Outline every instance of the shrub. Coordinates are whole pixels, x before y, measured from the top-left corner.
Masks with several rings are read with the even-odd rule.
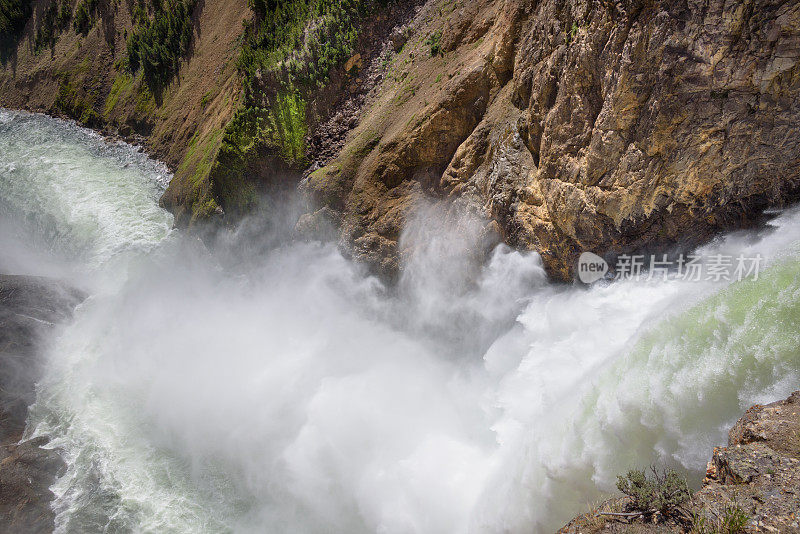
[[[686,480],[673,470],[664,470],[660,471],[651,466],[651,474],[649,478],[643,470],[630,470],[625,477],[618,476],[617,488],[631,499],[631,505],[633,509],[645,514],[658,512],[666,516],[690,499],[690,491]]]
[[[566,44],[569,45],[573,41],[577,34],[579,28],[576,22],[573,22],[571,26],[566,26],[564,32],[565,30],[565,36]]]
[[[716,520],[710,520],[704,516],[695,516],[693,523],[692,532],[695,534],[743,534],[746,530],[746,526],[750,519],[747,513],[737,505],[730,505],[725,508],[721,516],[718,516]]]
[[[201,108],[204,109],[206,108],[212,97],[212,93],[210,91],[205,93],[204,94],[201,99],[200,104]]]
[[[439,30],[430,35],[426,41],[425,40],[425,45],[430,47],[430,54],[432,58],[442,53],[441,46],[441,42],[442,32],[443,31]]]

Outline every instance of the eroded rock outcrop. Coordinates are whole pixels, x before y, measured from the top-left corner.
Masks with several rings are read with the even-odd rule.
[[[694,496],[702,515],[713,516],[734,503],[745,511],[751,518],[749,524],[750,530],[766,532],[800,532],[800,390],[787,399],[764,406],[758,405],[749,409],[730,431],[728,446],[715,449],[709,468],[704,488]]]
[[[586,249],[609,256],[645,249],[655,251],[696,246],[720,231],[759,223],[764,209],[796,201],[800,190],[800,4],[779,0],[643,1],[465,0],[447,3],[427,2],[408,29],[411,38],[389,67],[386,80],[337,160],[310,176],[302,186],[312,201],[311,213],[325,208],[326,218],[341,221],[341,240],[357,257],[388,270],[396,269],[403,252],[397,246],[405,220],[422,198],[431,197],[451,209],[474,211],[495,222],[501,237],[511,244],[540,252],[550,273],[561,279],[570,278],[577,254]]]

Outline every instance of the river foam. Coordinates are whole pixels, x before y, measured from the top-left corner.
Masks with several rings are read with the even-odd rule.
[[[35,236],[3,259],[0,267],[37,268],[77,277],[93,294],[53,342],[48,369],[31,416],[29,432],[50,435],[70,466],[54,487],[59,532],[307,532],[464,533],[549,531],[613,488],[617,472],[656,462],[682,469],[696,484],[713,445],[722,444],[729,424],[751,403],[786,396],[799,383],[800,348],[800,214],[794,209],[779,215],[766,229],[728,235],[700,252],[764,255],[770,266],[758,279],[734,283],[669,280],[602,282],[588,288],[548,284],[538,257],[497,246],[486,264],[476,264],[471,251],[482,247],[476,221],[445,222],[433,207],[420,211],[403,238],[419,251],[407,260],[404,278],[391,290],[326,244],[295,242],[285,237],[294,212],[260,215],[209,246],[169,231],[170,216],[156,206],[166,173],[129,146],[112,146],[72,125],[37,116],[0,112],[0,147],[14,147],[0,158],[0,197],[21,232]]]

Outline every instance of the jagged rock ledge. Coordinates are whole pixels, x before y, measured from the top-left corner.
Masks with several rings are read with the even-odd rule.
[[[626,498],[613,499],[604,503],[595,510],[578,516],[557,532],[561,534],[569,534],[600,532],[668,532],[704,531],[714,531],[713,526],[724,514],[726,509],[737,507],[747,515],[746,532],[800,533],[800,391],[796,391],[788,399],[765,405],[758,405],[751,407],[729,432],[728,446],[715,448],[701,489],[695,493],[687,509],[687,516],[693,517],[693,523],[645,523],[638,519],[631,520],[609,516],[600,516],[598,512],[623,509]]]

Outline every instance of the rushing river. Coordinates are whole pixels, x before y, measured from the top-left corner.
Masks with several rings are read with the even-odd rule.
[[[205,243],[172,230],[172,218],[157,202],[170,177],[166,169],[127,145],[107,143],[87,130],[42,116],[0,110],[0,271],[63,277],[92,294],[50,342],[46,369],[28,423],[29,435],[48,435],[69,466],[54,486],[57,532],[523,533],[552,530],[605,494],[612,493],[617,473],[654,463],[680,468],[697,486],[713,446],[725,443],[727,429],[750,404],[783,398],[800,384],[800,212],[788,209],[762,230],[729,235],[699,251],[704,254],[762,255],[766,263],[757,278],[739,282],[685,281],[673,276],[595,284],[589,288],[548,284],[537,256],[497,247],[486,265],[474,266],[469,251],[476,246],[475,224],[445,225],[433,210],[422,210],[403,238],[418,248],[397,288],[389,289],[341,256],[332,245],[291,241],[284,230],[294,213],[289,202]]]

